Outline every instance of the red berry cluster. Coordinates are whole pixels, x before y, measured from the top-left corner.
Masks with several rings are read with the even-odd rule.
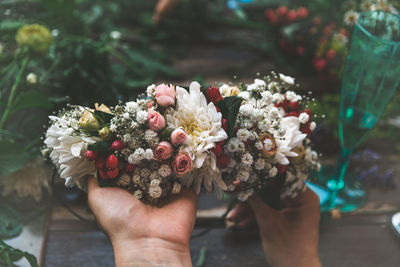
[[[309,116],[309,120],[304,124],[302,124],[300,130],[304,133],[308,135],[312,132],[310,128],[312,115],[312,111],[308,108],[301,110],[300,102],[290,101],[285,98],[286,99],[282,102],[277,103],[276,102],[275,107],[279,107],[283,108],[286,114],[286,117],[292,116],[299,117],[301,113],[306,112]]]
[[[118,177],[121,171],[124,171],[130,173],[135,170],[136,166],[128,163],[120,161],[113,153],[113,152],[122,150],[125,146],[122,141],[117,139],[118,140],[113,141],[110,147],[110,153],[103,155],[96,151],[86,150],[86,158],[91,161],[95,161],[95,166],[101,178],[105,180],[112,180]]]
[[[284,24],[300,20],[307,18],[309,13],[307,8],[303,7],[299,7],[297,10],[293,9],[289,9],[285,6],[281,6],[276,9],[274,9],[270,8],[265,10],[265,16],[271,24],[281,23],[285,23]]]

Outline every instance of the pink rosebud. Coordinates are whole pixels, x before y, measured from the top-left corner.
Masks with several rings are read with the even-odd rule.
[[[150,109],[154,107],[154,101],[149,101],[147,104],[147,108]]]
[[[183,152],[179,152],[172,163],[172,169],[174,172],[178,177],[182,176],[187,173],[192,169],[193,163],[191,158],[188,153]]]
[[[160,84],[162,85],[158,85],[155,89],[156,95],[156,100],[159,105],[165,107],[176,104],[175,103],[175,91],[174,86],[170,85],[171,86],[164,85],[166,84]]]
[[[159,143],[157,147],[154,151],[154,159],[158,161],[163,161],[168,159],[172,156],[173,152],[174,151],[172,146],[169,142],[163,141]]]
[[[187,140],[187,136],[186,132],[181,129],[177,128],[179,129],[175,129],[171,134],[171,138],[172,144],[176,145],[180,145],[185,144]]]
[[[159,131],[166,127],[166,123],[165,118],[158,112],[153,109],[149,109],[148,112],[148,127],[153,130],[155,131]]]

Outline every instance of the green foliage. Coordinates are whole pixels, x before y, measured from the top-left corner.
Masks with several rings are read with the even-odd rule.
[[[24,166],[30,158],[30,155],[26,152],[22,146],[17,143],[13,143],[10,139],[7,140],[0,140],[0,175],[7,175],[12,173],[18,170]]]
[[[12,105],[10,115],[14,113],[25,109],[31,108],[35,108],[52,109],[54,105],[50,102],[48,98],[43,92],[35,90],[31,90],[27,91],[24,91],[19,94]]]
[[[241,103],[244,100],[240,97],[234,96],[229,96],[231,97],[226,97],[222,100],[217,103],[217,105],[220,109],[224,119],[225,117],[228,121],[229,126],[228,137],[231,138],[234,134],[234,127],[240,107]]]
[[[11,238],[19,235],[22,231],[22,224],[20,216],[12,209],[7,206],[3,204],[0,204],[0,238]]]
[[[108,142],[104,141],[100,141],[100,142],[95,143],[88,146],[88,150],[99,152],[105,154],[107,154],[110,150],[110,144]]]
[[[14,262],[18,261],[24,257],[27,260],[31,267],[39,267],[37,260],[35,256],[31,254],[12,247],[6,244],[4,241],[0,240],[0,264],[1,266],[14,267],[13,262]]]

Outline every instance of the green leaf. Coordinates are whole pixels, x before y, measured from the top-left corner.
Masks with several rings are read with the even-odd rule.
[[[95,109],[94,113],[97,118],[100,119],[103,124],[111,123],[110,122],[111,120],[114,116],[115,115],[108,113],[102,111],[96,110]]]
[[[94,151],[102,153],[108,153],[110,150],[110,144],[108,142],[104,141],[99,141],[101,142],[97,142],[88,146],[88,150]]]
[[[3,204],[0,204],[0,237],[5,238],[9,238],[14,237],[18,235],[22,232],[22,223],[20,217],[14,210]]]
[[[203,246],[200,251],[199,257],[197,261],[195,266],[198,267],[200,267],[204,266],[206,257],[207,247]]]
[[[0,142],[0,177],[1,175],[5,176],[17,171],[23,167],[26,164],[30,157],[28,153],[24,151],[23,147],[18,144],[13,142],[10,140],[4,140]]]
[[[21,27],[25,24],[23,21],[19,20],[14,20],[8,19],[10,20],[4,20],[0,22],[0,30],[11,31],[15,31]]]
[[[39,267],[37,260],[35,256],[27,252],[24,252],[18,249],[12,247],[6,244],[4,241],[0,240],[0,266],[2,266],[5,264],[10,267],[15,266],[11,263],[19,260],[23,257],[25,257],[31,266],[32,267]]]
[[[35,90],[31,90],[29,91],[25,91],[18,95],[12,107],[10,114],[29,108],[37,108],[52,109],[54,105],[50,102],[45,94],[39,91]]]
[[[234,134],[234,128],[237,117],[241,104],[241,102],[244,100],[240,97],[236,96],[232,96],[228,97],[225,97],[224,100],[218,102],[217,105],[220,109],[223,116],[224,119],[225,117],[228,121],[229,127],[228,135],[228,138],[231,138]]]

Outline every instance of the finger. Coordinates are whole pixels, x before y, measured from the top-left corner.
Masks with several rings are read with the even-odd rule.
[[[235,205],[232,210],[229,211],[226,217],[227,220],[232,221],[237,221],[241,220],[246,217],[250,214],[252,214],[251,208],[246,203],[240,202]]]
[[[259,223],[261,223],[272,220],[278,216],[278,212],[269,206],[261,199],[259,197],[257,194],[253,194],[247,201],[247,202],[252,209],[255,215],[258,222]]]
[[[242,228],[242,229],[245,228],[249,227],[249,226],[255,222],[255,219],[253,214],[251,214],[249,215],[241,220],[241,221],[237,223],[237,227]]]
[[[97,188],[99,188],[99,185],[97,180],[94,176],[90,176],[87,181],[87,183],[88,193],[96,189]]]
[[[153,16],[153,20],[156,24],[158,23],[181,1],[179,0],[159,0],[155,8],[154,14]]]

